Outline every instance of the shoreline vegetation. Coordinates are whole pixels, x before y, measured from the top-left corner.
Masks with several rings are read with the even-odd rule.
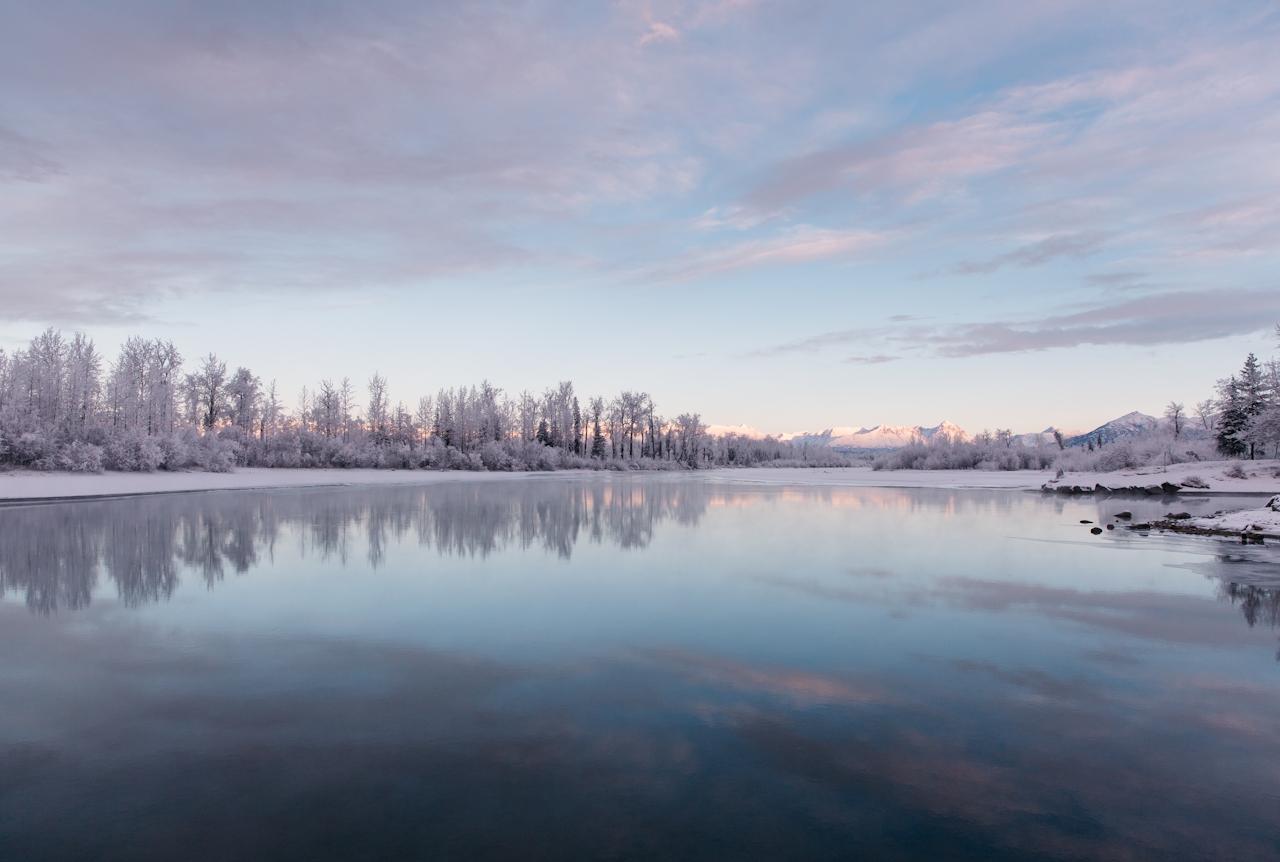
[[[1097,474],[1234,459],[1240,464],[1280,453],[1280,362],[1261,363],[1250,353],[1239,373],[1217,382],[1217,396],[1197,404],[1195,421],[1188,418],[1182,404],[1170,403],[1163,419],[1110,436],[1095,432],[1067,440],[1061,432],[1037,435],[940,433],[923,442],[876,453],[849,454],[812,440],[795,441],[733,433],[711,434],[697,412],[663,418],[648,393],[625,391],[608,401],[600,396],[580,399],[569,381],[535,395],[526,391],[512,397],[489,383],[438,390],[410,405],[390,402],[387,379],[376,373],[360,394],[348,378],[303,388],[290,409],[273,381],[267,384],[244,366],[232,371],[212,353],[197,362],[189,373],[172,342],[129,338],[114,361],[104,362],[89,337],[77,332],[69,339],[51,328],[11,355],[0,349],[0,473],[15,470],[80,473],[223,472],[244,468],[435,470],[498,472],[681,470],[756,466],[823,468],[869,466],[872,471],[1057,471],[1046,490],[1141,490],[1140,486],[1064,479],[1067,474]]]
[[[626,391],[611,399],[578,397],[570,381],[535,395],[526,391],[512,397],[489,383],[438,390],[411,405],[390,402],[387,379],[375,373],[361,397],[349,379],[321,381],[314,389],[304,387],[290,410],[274,382],[266,384],[244,366],[232,371],[212,353],[187,372],[173,342],[129,338],[114,361],[104,363],[91,340],[80,332],[67,339],[51,328],[11,355],[0,350],[0,468],[80,473],[178,471],[225,472],[242,467],[492,471],[611,470],[684,470],[765,464],[812,467],[846,466],[849,459],[824,447],[734,435],[710,436],[698,413],[663,418],[648,393]]]

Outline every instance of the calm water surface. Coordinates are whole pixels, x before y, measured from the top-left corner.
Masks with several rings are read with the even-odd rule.
[[[779,488],[666,476],[550,477],[407,488],[211,493],[0,509],[0,859],[1153,859],[1280,859],[1280,666],[1277,662],[1280,562],[1270,547],[1113,531],[1094,537],[1086,521],[1255,505],[1255,500],[1075,500],[1018,492]]]

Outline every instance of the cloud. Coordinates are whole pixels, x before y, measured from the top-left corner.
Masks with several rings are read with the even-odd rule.
[[[645,34],[640,38],[639,43],[642,46],[650,42],[673,41],[679,38],[679,34],[674,28],[667,24],[659,22],[655,22]]]
[[[1270,330],[1280,318],[1280,291],[1261,289],[1221,289],[1200,291],[1176,291],[1148,294],[1117,303],[1097,305],[1086,310],[1025,321],[998,321],[929,326],[910,323],[909,317],[901,320],[909,325],[838,330],[754,351],[751,356],[766,357],[795,353],[815,353],[831,347],[857,345],[865,349],[878,345],[948,358],[1069,348],[1085,345],[1114,345],[1145,346],[1189,343]],[[873,364],[902,358],[888,353],[850,356],[844,362],[859,364]]]
[[[650,280],[688,280],[746,268],[752,269],[809,263],[826,260],[850,259],[886,243],[889,239],[887,234],[859,229],[827,229],[805,224],[780,230],[764,238],[706,246],[637,272],[635,276]]]
[[[1064,234],[1051,236],[981,263],[962,262],[952,269],[956,274],[989,274],[1010,263],[1024,267],[1041,266],[1062,258],[1081,259],[1097,252],[1109,234],[1097,231],[1075,234]]]
[[[850,356],[843,360],[844,363],[853,364],[879,364],[896,361],[902,357],[879,354],[870,356]]]
[[[638,278],[685,280],[876,254],[881,261],[937,254],[972,274],[1100,257],[1098,269],[1203,266],[1273,254],[1280,242],[1280,122],[1271,108],[1280,93],[1273,24],[1226,12],[1193,25],[1107,11],[993,2],[953,13],[907,6],[888,10],[819,1],[800,16],[784,4],[727,2],[533,5],[491,0],[460,7],[377,0],[354,7],[303,2],[110,5],[53,0],[12,11],[0,33],[0,236],[0,318],[137,316],[190,292],[339,292],[369,285],[422,291],[441,278],[543,267],[533,278],[621,283]],[[1079,60],[1065,76],[1054,59],[1066,49]],[[987,259],[973,250],[1011,248],[1011,236],[1022,246]]]
[[[929,348],[942,357],[956,357],[1076,347],[1083,345],[1119,345],[1142,346],[1189,343],[1245,334],[1271,328],[1280,316],[1280,290],[1212,290],[1174,292],[1149,295],[1076,313],[1054,316],[1024,323],[998,322],[960,325],[939,331],[910,333],[894,340]]]
[[[42,182],[54,176],[65,173],[65,167],[47,155],[48,147],[0,126],[0,182],[7,181]]]
[[[858,328],[830,332],[754,351],[749,355],[762,357],[801,352],[817,352],[826,347],[882,341],[886,330],[871,328]]]

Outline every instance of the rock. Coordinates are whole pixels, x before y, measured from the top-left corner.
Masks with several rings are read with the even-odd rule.
[[[1169,513],[1166,515],[1166,519],[1171,520],[1189,520],[1192,516],[1187,512],[1182,512],[1178,513]]]
[[[1280,511],[1280,495],[1275,495],[1270,499],[1265,507],[1274,511]]]
[[[1094,527],[1090,530],[1091,534],[1098,535],[1102,534],[1103,530],[1098,527]]]
[[[1148,530],[1152,529],[1152,525],[1149,523],[1141,523],[1134,525],[1130,526],[1130,530]]]
[[[1112,531],[1115,529],[1114,525],[1110,524],[1106,525],[1106,527],[1107,531]]]
[[[1081,519],[1079,523],[1084,524],[1092,524],[1093,522],[1094,521]]]
[[[1115,514],[1116,519],[1123,520],[1131,520],[1132,516],[1131,512],[1125,511]]]
[[[1110,488],[1099,483],[1100,484],[1096,484],[1094,489],[1095,493],[1112,493]]]
[[[1149,485],[1142,489],[1147,494],[1151,495],[1164,493],[1162,485]]]
[[[1181,486],[1177,484],[1165,481],[1161,485],[1162,491],[1166,493],[1176,493],[1181,490]]]

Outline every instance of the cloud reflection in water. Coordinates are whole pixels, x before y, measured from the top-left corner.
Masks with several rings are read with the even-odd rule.
[[[1280,696],[1273,665],[1254,662],[1261,630],[1276,624],[1274,586],[1221,579],[1219,572],[1267,574],[1267,549],[1248,548],[1249,563],[1201,553],[1188,584],[1212,574],[1205,590],[1074,587],[1053,580],[1053,564],[1084,575],[1102,564],[1179,575],[1152,545],[1065,544],[1054,547],[1002,538],[1014,527],[1051,537],[1078,513],[1036,496],[952,492],[747,490],[686,480],[616,478],[587,482],[544,480],[475,486],[185,496],[0,509],[0,564],[4,587],[27,601],[0,606],[0,856],[172,858],[695,858],[1274,859],[1276,848]],[[665,613],[622,640],[565,656],[496,656],[385,635],[186,626],[173,601],[185,577],[212,587],[233,573],[263,584],[285,560],[346,560],[352,577],[393,566],[396,547],[481,570],[486,561],[519,561],[518,578],[551,587],[576,565],[645,574]],[[469,609],[445,592],[434,597],[478,618],[494,610],[493,600]],[[100,577],[117,589],[123,607],[94,599]],[[583,613],[618,622],[599,597]],[[909,546],[899,540],[902,524],[914,525]],[[884,608],[907,612],[885,623]]]

